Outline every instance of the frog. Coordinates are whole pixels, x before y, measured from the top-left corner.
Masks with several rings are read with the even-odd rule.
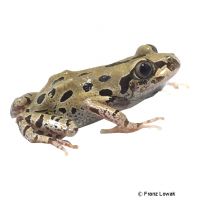
[[[31,143],[41,143],[50,144],[63,151],[67,154],[67,147],[75,149],[79,147],[64,138],[74,136],[80,128],[103,119],[105,119],[115,124],[114,128],[102,129],[100,133],[128,133],[135,132],[141,129],[155,127],[152,123],[158,120],[163,120],[165,117],[157,117],[141,122],[131,122],[122,111],[132,107],[144,100],[153,96],[158,92],[161,91],[168,81],[176,74],[180,67],[180,60],[172,53],[159,53],[156,47],[150,44],[146,44],[138,47],[134,55],[110,64],[100,66],[86,69],[79,71],[74,71],[66,70],[50,77],[45,86],[38,92],[27,93],[15,99],[11,106],[10,113],[12,118],[16,118],[16,122],[22,135]]]

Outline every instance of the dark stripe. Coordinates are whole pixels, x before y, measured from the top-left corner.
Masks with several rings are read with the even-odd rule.
[[[26,131],[31,127],[28,125],[24,128],[23,133],[23,137],[26,133]]]
[[[25,117],[25,121],[30,124],[31,123],[30,118],[31,120],[31,115],[27,115],[29,116]]]
[[[40,104],[42,103],[44,99],[46,94],[43,94],[39,96],[37,100],[37,103]]]
[[[24,97],[27,99],[27,103],[30,104],[31,102],[31,101],[29,97]]]
[[[95,108],[91,107],[88,109],[92,112],[97,114],[98,116],[99,114],[99,110]]]
[[[41,128],[42,127],[44,115],[40,115],[39,119],[37,120],[35,124],[37,128]]]
[[[127,91],[129,87],[129,84],[133,77],[132,72],[132,70],[129,74],[121,78],[121,79],[119,83],[121,87],[120,93],[123,94],[125,94]]]
[[[49,97],[50,95],[50,99],[51,97],[52,99],[55,94],[56,90],[54,87],[48,94]]]
[[[64,102],[65,101],[72,96],[73,92],[74,91],[70,90],[66,92],[65,92],[62,97],[61,96],[60,102]]]
[[[112,77],[107,75],[103,75],[99,77],[99,81],[101,82],[105,82],[109,80],[109,79]]]
[[[79,77],[82,76],[92,73],[90,72],[84,72],[86,73],[81,73],[79,76]]]
[[[99,91],[99,94],[102,96],[111,96],[112,95],[112,91],[109,89],[103,89]]]
[[[168,64],[163,61],[159,61],[155,63],[155,65],[157,68],[161,68],[165,65]]]
[[[115,111],[112,115],[114,118],[117,114],[117,113],[121,112],[119,110],[115,110]]]
[[[52,85],[56,84],[56,83],[64,80],[64,77],[61,77],[59,78],[54,81],[53,81]]]
[[[43,109],[45,110],[37,110],[34,112],[39,113],[43,113],[48,111],[48,109]]]

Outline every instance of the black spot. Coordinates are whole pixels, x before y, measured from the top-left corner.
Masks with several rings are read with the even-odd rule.
[[[57,82],[65,80],[64,79],[64,77],[61,77],[59,78],[54,81],[53,81],[52,85],[56,84]]]
[[[43,94],[39,96],[37,100],[37,103],[40,104],[42,103],[44,99],[46,94]]]
[[[103,89],[99,91],[99,94],[102,96],[112,96],[112,91],[109,89]]]
[[[64,102],[65,101],[72,96],[73,92],[74,91],[70,90],[66,92],[65,92],[62,97],[61,96],[60,102]]]
[[[31,120],[30,122],[31,116],[32,115],[27,115],[29,116],[25,117],[26,122],[30,124]]]
[[[90,72],[84,72],[86,73],[81,73],[79,76],[79,77],[85,75],[92,73]]]
[[[44,115],[40,115],[39,119],[37,120],[35,124],[37,128],[41,128],[43,121]]]
[[[86,82],[83,86],[84,91],[87,92],[91,90],[93,85],[92,83],[88,83]]]
[[[101,82],[105,82],[109,80],[109,79],[112,77],[107,75],[103,75],[99,77],[99,81]]]
[[[120,93],[123,94],[125,94],[127,91],[129,87],[129,84],[132,79],[132,71],[131,73],[121,78],[120,83],[119,83],[121,87]]]
[[[89,107],[89,110],[98,115],[99,115],[99,110],[95,108],[91,107],[90,109]]]
[[[121,112],[119,110],[115,110],[115,111],[112,115],[114,118],[117,114],[117,113]]]
[[[31,109],[26,109],[26,112],[29,112],[30,110]]]
[[[54,87],[48,94],[49,97],[50,95],[50,99],[51,97],[52,99],[55,94],[56,90]]]
[[[76,108],[72,107],[71,111],[73,115],[74,114],[76,113]]]
[[[52,120],[57,116],[53,115],[51,116],[51,120]]]
[[[59,108],[59,111],[63,113],[63,114],[66,113],[66,109],[64,108]]]

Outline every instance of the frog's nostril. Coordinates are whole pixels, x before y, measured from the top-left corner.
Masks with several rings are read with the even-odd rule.
[[[172,71],[179,68],[180,66],[180,62],[178,58],[173,54],[170,55],[170,57],[169,55],[167,59],[168,65],[167,67]]]

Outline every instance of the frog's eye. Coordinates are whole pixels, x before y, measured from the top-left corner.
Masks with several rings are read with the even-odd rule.
[[[146,61],[142,61],[144,62],[139,62],[136,66],[135,70],[135,74],[138,78],[142,79],[146,79],[150,77],[154,72],[155,71],[154,68],[153,63],[148,62]]]

